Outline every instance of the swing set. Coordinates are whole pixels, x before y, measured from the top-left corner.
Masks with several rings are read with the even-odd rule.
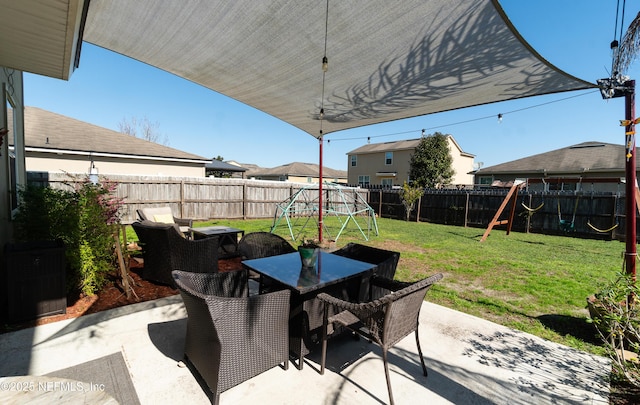
[[[566,220],[562,218],[560,203],[559,198],[557,201],[558,212],[559,224],[560,229],[565,232],[575,231],[575,222],[576,214],[579,202],[579,196],[576,196],[576,200],[574,206],[573,215],[571,221]]]
[[[531,208],[527,206],[524,202],[525,198],[525,196],[523,193],[521,205],[526,211],[528,217],[530,220],[534,213],[535,213],[545,206],[544,198],[544,192],[542,195],[542,199],[541,204],[537,207],[535,208]],[[544,179],[542,179],[541,178],[543,185],[544,183],[546,188],[546,183]]]
[[[618,196],[617,200],[616,205],[614,213],[615,223],[614,225],[607,229],[600,229],[594,226],[591,222],[591,212],[593,204],[593,193],[591,197],[592,201],[589,208],[589,217],[587,221],[587,224],[590,228],[599,233],[608,233],[612,231],[618,227],[619,225],[618,215],[619,209],[620,200],[621,200]]]
[[[619,226],[618,216],[620,199],[618,197],[617,201],[614,214],[615,222],[612,226],[606,229],[601,229],[595,226],[591,221],[593,205],[593,192],[591,198],[591,202],[589,205],[589,212],[586,224],[595,232],[604,234],[612,231]],[[563,219],[560,205],[560,201],[557,202],[558,208],[558,213],[559,225],[561,230],[566,232],[575,231],[575,222],[576,214],[579,203],[579,196],[576,196],[576,200],[574,206],[572,217],[570,221],[567,219]]]
[[[526,211],[529,218],[533,216],[533,214],[540,210],[544,205],[544,196],[542,197],[543,199],[541,203],[538,207],[534,208],[531,208],[527,206],[524,202],[524,200],[525,196],[523,194],[523,200],[521,203],[522,206]]]
[[[486,230],[480,241],[486,240],[492,228],[497,225],[508,225],[507,230],[507,236],[510,232],[513,221],[518,190],[525,186],[526,182],[518,180],[513,185],[507,194],[502,204],[499,208]],[[559,224],[560,229],[565,232],[575,231],[575,221],[580,199],[580,195],[576,195],[573,212],[570,218],[563,218],[560,201],[560,199],[557,200],[557,208]],[[591,203],[589,206],[589,214],[587,220],[587,225],[596,232],[601,233],[608,233],[619,227],[619,222],[618,218],[619,210],[620,198],[617,199],[614,215],[615,221],[614,225],[606,229],[601,229],[592,224],[591,221],[594,197],[592,191],[591,198]],[[523,195],[521,206],[525,209],[529,219],[537,212],[545,206],[544,195],[543,195],[541,204],[534,208],[530,207],[525,204]],[[500,216],[510,202],[511,204],[510,213],[508,219],[500,220]],[[640,213],[640,189],[636,187],[635,198],[637,211]]]

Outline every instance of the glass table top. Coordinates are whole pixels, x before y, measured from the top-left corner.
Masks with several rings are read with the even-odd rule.
[[[299,253],[295,252],[287,254],[243,261],[243,265],[248,268],[288,286],[303,294],[329,285],[338,283],[360,274],[372,271],[376,265],[320,251],[317,257],[315,268],[303,268]]]

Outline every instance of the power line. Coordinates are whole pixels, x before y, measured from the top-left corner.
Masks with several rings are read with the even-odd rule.
[[[366,139],[369,141],[374,138],[388,137],[430,130],[464,124],[487,119],[496,119],[496,117],[500,120],[506,115],[515,113],[543,106],[591,94],[599,92],[599,89],[594,91],[588,92],[559,99],[526,107],[497,114],[475,118],[457,122],[414,130],[387,134],[354,137],[348,138],[342,138],[327,140],[327,142],[345,141],[350,140]]]

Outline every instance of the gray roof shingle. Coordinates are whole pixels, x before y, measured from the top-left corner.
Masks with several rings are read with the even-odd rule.
[[[625,171],[625,146],[601,142],[590,141],[543,153],[480,169],[475,174],[484,175],[502,173],[530,173],[534,172],[559,173],[610,172]],[[638,154],[636,149],[636,162],[638,162]]]
[[[206,158],[115,131],[34,107],[25,107],[24,111],[25,133],[25,147],[30,148],[41,148],[64,151],[63,150],[99,153],[108,153],[122,155],[210,161]],[[13,140],[11,136],[8,143],[13,144]]]
[[[247,176],[277,176],[284,175],[305,177],[304,176],[318,177],[319,173],[319,164],[297,162],[293,162],[288,164],[283,165],[272,168],[261,168],[247,172]],[[340,178],[347,178],[347,172],[342,170],[337,170],[326,167],[323,167],[323,177]]]
[[[219,160],[214,159],[205,165],[206,169],[215,170],[231,172],[244,172],[248,170],[243,167],[230,164]]]

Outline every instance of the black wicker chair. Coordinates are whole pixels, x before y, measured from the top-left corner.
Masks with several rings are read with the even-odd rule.
[[[176,229],[173,224],[161,223],[151,221],[133,222],[132,226],[137,235],[142,249],[144,262],[142,274],[143,279],[175,286],[171,273],[173,269],[182,269],[197,272],[218,273],[218,237],[213,237],[197,240],[185,239]]]
[[[183,299],[187,312],[187,327],[185,347],[185,358],[187,365],[201,377],[212,394],[212,402],[218,404],[220,393],[282,363],[284,370],[288,369],[289,347],[289,321],[290,291],[284,290],[262,295],[248,296],[247,275],[245,271],[226,272],[214,274],[173,271],[173,277]]]
[[[360,244],[356,243],[349,243],[342,248],[333,252],[333,254],[377,265],[377,267],[374,271],[375,276],[376,275],[393,281],[400,256],[400,252],[386,250]],[[356,301],[361,302],[374,300],[379,298],[386,294],[384,290],[374,286],[369,286],[368,284],[361,287],[358,297],[351,297],[350,301]]]
[[[255,259],[296,252],[297,250],[286,240],[278,235],[267,232],[253,232],[244,235],[238,243],[238,252],[243,260]],[[250,271],[250,277],[252,281],[252,289],[255,288],[261,293],[265,293],[270,291],[274,288],[269,281],[263,279],[256,273]]]
[[[267,232],[254,232],[244,235],[238,244],[238,251],[243,259],[253,259],[273,256],[283,254],[295,252],[297,251],[288,241],[278,235]]]
[[[328,327],[334,324],[345,327],[377,344],[381,347],[390,403],[394,404],[390,380],[387,355],[389,349],[412,332],[415,332],[417,346],[424,375],[427,376],[427,371],[421,351],[418,332],[419,314],[422,303],[429,288],[444,276],[440,273],[434,275],[414,283],[405,283],[374,276],[371,281],[373,285],[386,289],[389,293],[378,299],[364,303],[351,303],[323,293],[318,295],[317,299],[325,303],[322,337],[321,369],[320,374],[324,373],[326,358]],[[336,315],[331,315],[329,309],[331,305],[336,311]]]

